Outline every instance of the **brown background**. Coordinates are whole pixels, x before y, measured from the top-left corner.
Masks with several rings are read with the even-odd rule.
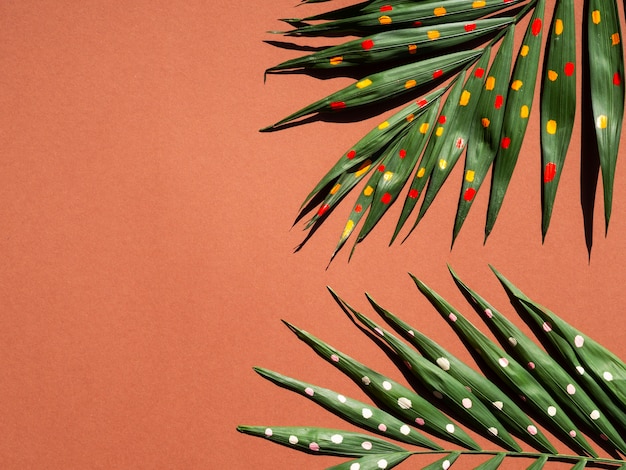
[[[3,266],[0,277],[0,424],[0,468],[321,468],[339,461],[308,456],[235,432],[236,424],[342,425],[337,419],[300,397],[273,386],[256,375],[250,367],[259,365],[359,397],[359,391],[304,346],[279,321],[285,318],[374,367],[396,376],[381,352],[351,325],[326,292],[327,284],[356,307],[370,315],[363,293],[370,292],[380,303],[466,358],[460,345],[413,286],[407,271],[415,274],[469,314],[446,271],[446,263],[505,312],[512,311],[487,264],[492,263],[523,290],[620,355],[626,357],[623,314],[626,250],[626,176],[623,163],[618,164],[612,223],[605,239],[600,196],[597,201],[593,251],[588,261],[579,198],[580,148],[576,136],[564,173],[548,238],[541,245],[538,139],[527,140],[502,211],[486,247],[482,243],[487,191],[482,191],[452,252],[449,247],[461,168],[457,168],[424,221],[406,243],[387,248],[395,217],[388,216],[347,262],[347,249],[325,270],[353,198],[336,211],[300,254],[291,253],[304,236],[301,224],[290,229],[301,202],[328,167],[381,118],[353,124],[315,123],[264,135],[258,129],[335,90],[351,80],[320,81],[306,76],[272,76],[263,84],[263,69],[299,53],[266,45],[266,30],[284,27],[275,19],[326,10],[330,4],[294,8],[295,0],[222,2],[184,1],[79,2],[4,1],[0,7],[0,252]],[[537,113],[528,132],[537,136]]]

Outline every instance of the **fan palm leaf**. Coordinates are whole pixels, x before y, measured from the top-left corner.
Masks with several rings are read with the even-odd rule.
[[[626,408],[626,393],[623,385],[626,374],[626,365],[618,357],[547,309],[534,302],[502,275],[494,270],[516,310],[535,334],[534,338],[524,333],[491,304],[468,286],[451,270],[453,279],[475,312],[493,333],[497,343],[490,339],[463,314],[422,281],[412,276],[416,286],[457,334],[476,360],[481,372],[469,366],[413,327],[379,305],[368,295],[369,302],[390,329],[360,313],[331,290],[331,294],[345,313],[384,350],[407,378],[409,385],[402,384],[354,359],[309,333],[288,323],[289,329],[320,356],[350,378],[376,405],[368,404],[328,389],[261,368],[254,368],[261,376],[312,401],[361,430],[345,430],[320,427],[286,426],[239,426],[238,431],[314,455],[333,455],[349,459],[331,468],[352,469],[377,469],[392,468],[414,455],[431,456],[433,460],[424,469],[447,468],[472,456],[485,456],[476,469],[503,469],[511,459],[523,459],[534,469],[549,468],[549,462],[567,462],[577,469],[591,467],[624,468],[626,449],[622,438]],[[495,448],[482,448],[471,438],[471,432],[483,436]],[[530,445],[535,451],[526,451],[520,444]],[[443,443],[430,440],[428,433]],[[565,446],[571,451],[557,450]]]

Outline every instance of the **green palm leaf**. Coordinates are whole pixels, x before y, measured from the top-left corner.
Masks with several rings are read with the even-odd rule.
[[[453,245],[482,184],[492,168],[485,232],[485,242],[494,226],[516,166],[535,101],[540,100],[541,157],[530,154],[525,158],[541,158],[542,242],[547,234],[555,202],[556,193],[575,124],[577,87],[576,82],[576,19],[573,0],[556,0],[552,11],[546,11],[546,0],[375,0],[365,1],[315,15],[282,20],[294,28],[282,33],[289,37],[351,37],[311,54],[291,59],[267,69],[267,73],[323,71],[339,75],[345,73],[358,79],[355,83],[297,111],[262,130],[269,131],[313,119],[335,119],[337,112],[349,111],[351,120],[383,112],[437,88],[441,92],[441,116],[460,115],[456,126],[447,125],[461,136],[464,145],[455,148],[453,140],[443,142],[435,131],[427,135],[424,154],[404,165],[402,171],[413,173],[413,178],[395,180],[393,200],[397,199],[399,183],[411,181],[401,214],[391,238],[393,243],[424,192],[423,201],[411,234],[443,186],[454,164],[466,153],[462,183],[452,237]],[[583,75],[589,76],[589,92],[602,174],[606,228],[610,219],[615,170],[624,110],[625,89],[619,13],[615,0],[589,0],[585,2],[586,28],[584,52],[591,60],[583,61]],[[378,165],[384,154],[396,145],[408,127],[404,124],[385,130],[374,130],[346,152],[306,198],[298,221],[321,202],[318,211],[304,227],[309,229],[322,223],[334,208],[352,191],[363,192],[357,188],[365,173]],[[475,70],[487,71],[482,91],[464,108],[455,92],[468,70],[478,59],[482,62]],[[384,204],[377,203],[370,206],[371,211],[357,238],[361,242],[388,211]],[[340,250],[354,227],[342,235],[332,257]],[[522,44],[515,58],[512,52],[513,44],[520,40]],[[535,177],[525,183],[529,191],[536,186]],[[444,167],[437,166],[439,152],[443,152]],[[387,124],[397,118],[393,115],[381,121]],[[540,96],[535,85],[541,79]],[[361,200],[352,207],[363,207]],[[528,21],[527,27],[516,26]]]
[[[619,358],[551,312],[535,303],[496,271],[498,277],[522,318],[535,327],[537,338],[531,339],[451,271],[453,279],[477,314],[483,319],[507,351],[498,346],[441,296],[413,276],[416,285],[462,340],[484,373],[475,370],[368,297],[375,311],[408,342],[402,340],[350,306],[331,290],[333,296],[345,313],[365,326],[380,347],[389,352],[394,364],[413,378],[408,381],[415,390],[375,371],[308,333],[289,324],[289,328],[321,357],[344,373],[374,401],[373,406],[330,390],[260,368],[254,370],[278,385],[310,399],[332,413],[367,432],[303,426],[239,426],[238,430],[309,454],[342,456],[350,459],[332,467],[337,469],[392,468],[414,455],[433,456],[424,469],[448,468],[468,455],[483,455],[486,459],[475,468],[486,470],[505,468],[510,459],[525,459],[532,469],[550,468],[550,462],[567,462],[577,469],[589,467],[625,468],[622,421],[609,410],[614,407],[624,413],[626,409],[624,386],[626,366]],[[457,422],[489,438],[496,449],[481,449]],[[542,431],[543,426],[575,452],[558,451],[559,443],[550,441]],[[447,441],[444,449],[417,432],[417,428]],[[524,452],[512,436],[518,437],[537,448],[540,452]],[[600,449],[606,449],[613,457],[598,457]],[[386,439],[395,439],[408,447],[403,448]],[[547,354],[541,346],[561,353]],[[605,395],[597,395],[594,390],[602,390]]]

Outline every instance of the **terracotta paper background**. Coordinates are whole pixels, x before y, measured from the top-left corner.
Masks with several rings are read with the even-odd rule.
[[[294,8],[295,1],[210,3],[200,1],[48,2],[6,1],[0,7],[0,200],[1,306],[0,349],[0,468],[322,468],[338,460],[308,456],[235,432],[236,424],[343,426],[336,418],[312,404],[261,379],[250,368],[259,365],[356,396],[361,393],[301,343],[279,321],[286,319],[397,378],[384,356],[344,316],[324,289],[327,284],[358,309],[371,314],[362,293],[369,292],[383,305],[466,358],[463,349],[414,287],[407,273],[412,272],[469,314],[446,271],[449,262],[465,281],[507,313],[512,310],[487,264],[491,263],[526,292],[617,353],[626,358],[623,312],[626,250],[626,176],[622,162],[618,163],[612,223],[605,239],[601,197],[597,198],[593,251],[588,261],[579,197],[580,149],[575,135],[546,242],[541,245],[538,141],[530,139],[524,148],[499,219],[486,247],[482,243],[487,191],[482,191],[452,252],[449,247],[461,169],[460,165],[416,232],[402,245],[387,246],[395,218],[388,216],[347,262],[347,249],[325,270],[351,203],[338,209],[298,255],[291,252],[304,236],[300,225],[290,229],[302,199],[337,158],[380,119],[351,124],[315,123],[264,135],[258,129],[339,88],[351,80],[320,81],[306,76],[272,76],[263,84],[263,69],[299,53],[266,45],[266,30],[284,27],[275,19],[320,11],[330,4]],[[529,132],[537,136],[536,106]]]

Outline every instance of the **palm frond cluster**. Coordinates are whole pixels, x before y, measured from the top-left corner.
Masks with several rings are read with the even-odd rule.
[[[626,443],[622,437],[626,432],[626,365],[607,349],[528,297],[503,276],[494,270],[517,312],[537,338],[533,340],[451,271],[454,281],[469,303],[497,340],[493,341],[443,298],[417,278],[412,277],[416,285],[464,343],[483,373],[479,373],[412,326],[382,307],[368,295],[368,300],[385,324],[378,323],[355,310],[331,290],[332,295],[345,313],[385,351],[408,379],[409,387],[374,370],[307,332],[287,323],[290,330],[320,356],[351,379],[376,405],[263,368],[254,369],[263,377],[312,401],[368,433],[316,427],[240,426],[238,430],[309,454],[342,456],[349,458],[331,469],[391,469],[413,455],[431,454],[434,462],[425,469],[446,469],[470,455],[484,455],[480,470],[503,468],[510,459],[526,459],[532,469],[541,469],[556,461],[571,463],[576,470],[588,467],[625,468]],[[496,449],[482,449],[465,429],[473,431],[492,443]],[[557,451],[557,447],[568,447],[568,452]],[[533,449],[525,452],[519,443]]]
[[[408,236],[425,214],[458,160],[465,154],[463,179],[452,237],[453,244],[484,181],[492,171],[484,240],[492,231],[519,156],[536,94],[540,95],[541,145],[542,240],[548,231],[558,185],[570,143],[579,94],[593,117],[583,119],[593,140],[590,154],[597,155],[603,181],[605,225],[608,229],[612,203],[613,184],[624,109],[624,68],[620,24],[616,0],[586,0],[584,6],[583,45],[583,90],[577,90],[575,0],[556,0],[551,16],[546,14],[546,0],[367,0],[357,4],[310,17],[285,19],[293,28],[282,33],[289,37],[358,37],[267,69],[267,73],[296,72],[349,73],[358,77],[356,82],[290,115],[263,130],[276,130],[309,116],[383,111],[392,103],[410,103],[381,122],[345,152],[305,199],[299,219],[313,212],[305,227],[310,229],[322,223],[329,214],[359,183],[365,180],[334,252],[333,258],[364,219],[354,245],[363,240],[396,200],[403,199],[403,207],[392,238],[393,243],[420,200],[420,208]],[[523,34],[519,49],[515,50],[514,36]]]

